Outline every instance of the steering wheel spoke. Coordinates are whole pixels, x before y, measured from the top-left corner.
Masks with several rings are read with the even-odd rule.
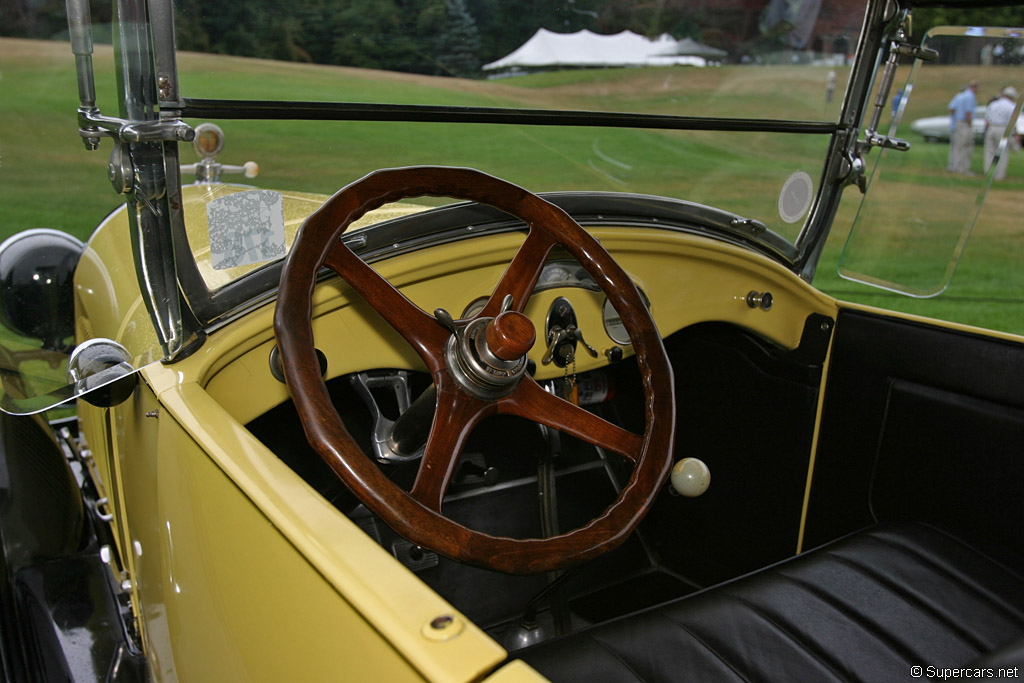
[[[327,256],[324,264],[338,274],[397,331],[413,346],[426,363],[431,373],[439,368],[438,360],[449,335],[442,325],[432,316],[426,313],[398,291],[385,279],[358,257],[340,240]]]
[[[531,378],[524,378],[514,395],[502,402],[499,412],[514,414],[558,430],[590,444],[615,453],[634,463],[638,463],[643,447],[643,437],[617,426],[577,405],[546,391]]]
[[[413,498],[432,511],[440,513],[443,497],[449,485],[467,438],[475,425],[488,413],[493,411],[494,405],[474,398],[458,390],[450,380],[443,380],[438,384],[436,410],[431,431],[425,446],[418,473],[410,493]]]
[[[504,298],[509,294],[513,297],[511,310],[522,312],[539,278],[548,254],[556,243],[547,233],[531,227],[526,239],[517,252],[479,315],[483,317],[495,317],[501,309]]]

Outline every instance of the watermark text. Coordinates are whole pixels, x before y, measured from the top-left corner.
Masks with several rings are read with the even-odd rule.
[[[990,667],[962,667],[958,668],[914,665],[910,670],[911,677],[943,680],[952,679],[1019,679],[1021,674],[1021,667],[996,668]]]

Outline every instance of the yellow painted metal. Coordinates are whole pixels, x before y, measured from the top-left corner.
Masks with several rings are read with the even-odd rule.
[[[210,457],[209,446],[221,438],[214,428],[202,445],[176,420],[183,411],[187,420],[195,420],[207,406],[198,401],[183,409],[184,396],[160,402],[148,385],[142,385],[131,400],[115,411],[123,430],[119,440],[130,454],[123,471],[124,505],[131,519],[131,545],[137,568],[135,577],[147,639],[146,654],[156,680],[218,681],[347,680],[468,680],[471,675],[443,676],[417,670],[304,555],[223,471],[217,458]],[[332,544],[340,557],[353,553],[345,538],[321,528],[318,542]],[[380,575],[370,574],[363,577],[370,584]],[[352,571],[362,571],[367,565],[356,564]],[[158,366],[158,373],[177,374]],[[184,394],[177,386],[170,393]]]
[[[816,459],[823,413],[825,402],[821,399],[825,394],[832,354],[833,345],[835,338],[835,329],[827,348],[819,384],[818,400],[815,412],[815,418],[812,436],[808,469],[806,475],[804,495],[801,507],[801,512],[797,536],[797,542],[794,551],[796,555],[804,551],[804,537],[806,528],[809,503],[813,482],[814,474],[816,470]]]
[[[190,381],[190,367],[153,365],[142,374],[146,381],[129,401],[109,411],[82,404],[79,423],[95,453],[104,487],[113,502],[118,550],[131,572],[134,603],[141,619],[146,651],[156,680],[405,680],[462,681],[475,680],[502,660],[505,651],[426,587],[307,486]],[[123,211],[111,217],[90,243],[89,259],[76,280],[78,334],[111,337],[128,345],[151,334],[130,259],[126,259],[127,221]],[[421,634],[434,618],[448,614],[465,624],[458,637],[439,642]],[[273,505],[289,496],[287,511]]]
[[[161,403],[164,419],[179,423],[194,441],[201,444],[206,458],[241,491],[265,517],[336,591],[347,599],[363,618],[396,649],[396,653],[431,681],[470,681],[501,661],[504,651],[414,576],[338,510],[324,500],[225,411],[203,388],[186,379],[188,372],[157,365],[145,373]],[[443,615],[451,615],[465,623],[463,630],[456,638],[439,642],[423,636],[424,626]]]
[[[288,398],[287,389],[269,373],[273,307],[265,304],[218,329],[194,355],[173,365],[150,365],[135,396],[110,412],[82,405],[80,423],[94,452],[104,487],[118,505],[119,548],[130,566],[149,659],[157,680],[477,680],[504,660],[505,650],[445,602],[308,485],[245,429],[245,423]],[[604,227],[591,230],[649,296],[652,313],[662,335],[705,321],[731,322],[786,348],[796,348],[808,313],[836,316],[840,305],[768,259],[731,245],[668,230]],[[473,299],[490,293],[523,238],[515,233],[480,237],[391,258],[373,266],[426,311],[442,306],[458,316]],[[127,222],[123,214],[114,216],[90,243],[90,252],[76,280],[79,331],[135,344],[151,333],[125,247]],[[319,286],[313,297],[317,343],[328,356],[330,376],[381,367],[419,369],[419,357],[345,285],[335,280]],[[602,324],[603,295],[577,287],[537,292],[527,309],[540,338],[531,352],[541,378],[559,376],[563,371],[541,364],[544,316],[555,295],[569,296],[587,340],[602,352],[613,345]],[[528,666],[515,662],[496,670],[488,679],[496,682],[542,680]],[[749,291],[771,291],[775,303],[769,312],[747,306]],[[438,635],[429,627],[432,619],[452,616],[458,628]],[[582,372],[608,362],[580,354],[576,369]]]
[[[665,230],[628,228],[596,228],[591,231],[650,297],[652,315],[663,337],[698,322],[723,321],[737,324],[788,349],[797,347],[807,314],[815,312],[834,317],[837,311],[834,301],[770,260],[734,246]],[[523,238],[519,233],[480,237],[415,252],[374,264],[378,271],[425,311],[446,308],[457,317],[472,301],[491,292]],[[268,358],[273,345],[272,306],[266,306],[222,331],[199,352],[199,381],[242,424],[289,398],[285,387],[270,376]],[[328,358],[328,377],[375,368],[422,369],[422,364],[409,345],[345,284],[334,280],[320,286],[314,295],[314,332],[318,346]],[[580,349],[577,355],[578,373],[607,365],[604,352],[617,344],[606,334],[602,320],[604,294],[579,288],[559,288],[536,293],[525,310],[537,328],[537,340],[529,356],[538,364],[537,379],[560,377],[565,371],[540,363],[545,350],[543,323],[553,298],[566,295],[573,303],[583,335],[600,353],[595,360]],[[770,311],[749,308],[745,298],[751,290],[772,292],[775,303]],[[235,391],[242,384],[253,387],[253,391]]]

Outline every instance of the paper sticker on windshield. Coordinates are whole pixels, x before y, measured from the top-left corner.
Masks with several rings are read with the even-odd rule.
[[[283,257],[285,253],[285,239],[283,201],[282,193],[264,190],[242,192],[219,198],[207,204],[207,213],[212,267],[217,270],[260,263]]]

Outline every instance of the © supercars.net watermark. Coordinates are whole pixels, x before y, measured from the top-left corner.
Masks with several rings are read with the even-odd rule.
[[[954,668],[916,665],[911,667],[910,673],[913,678],[923,678],[944,680],[949,679],[1007,679],[1018,680],[1021,675],[1021,667],[993,668]]]

